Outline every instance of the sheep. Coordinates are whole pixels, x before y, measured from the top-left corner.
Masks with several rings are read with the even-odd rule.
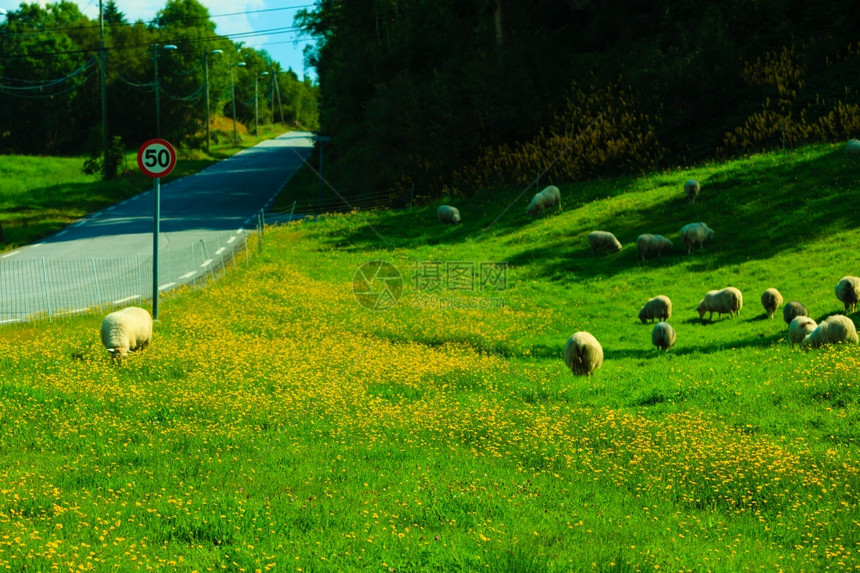
[[[127,307],[109,314],[103,319],[100,332],[102,341],[107,350],[116,358],[125,358],[128,352],[145,347],[150,343],[152,335],[153,319],[147,310],[137,307]]]
[[[686,195],[691,203],[694,203],[696,198],[699,193],[700,189],[700,184],[694,179],[690,179],[685,182],[684,186],[684,190]]]
[[[602,347],[593,335],[584,331],[580,331],[571,335],[566,344],[564,350],[564,357],[565,363],[574,375],[583,376],[590,376],[594,371],[602,366],[604,355]]]
[[[676,333],[672,326],[669,323],[660,321],[656,324],[652,330],[652,341],[653,345],[666,351],[672,347],[676,341]]]
[[[441,205],[437,210],[437,215],[441,223],[446,224],[459,224],[461,221],[460,212],[456,207],[449,205]]]
[[[783,315],[786,324],[790,324],[794,318],[799,316],[808,317],[809,313],[806,307],[801,303],[797,301],[790,301],[784,306]]]
[[[769,288],[761,295],[761,302],[769,319],[774,317],[776,310],[783,304],[783,298],[780,292],[774,288]]]
[[[667,320],[671,317],[672,307],[672,303],[668,296],[663,295],[659,295],[648,300],[639,312],[638,316],[643,324],[647,321],[656,319]]]
[[[815,321],[807,316],[800,315],[793,318],[789,326],[789,341],[792,346],[800,343],[810,334],[815,330],[818,325]]]
[[[715,290],[709,291],[698,305],[696,310],[703,321],[704,312],[710,312],[709,320],[712,320],[713,312],[717,312],[720,318],[723,313],[728,313],[733,318],[737,312],[738,316],[743,304],[742,293],[736,288],[732,287],[728,287],[721,290]]]
[[[844,305],[845,313],[856,311],[858,301],[860,301],[860,278],[852,276],[844,276],[838,283],[835,288],[835,295]]]
[[[605,251],[607,253],[616,253],[622,250],[622,245],[612,233],[604,231],[594,231],[588,234],[587,239],[592,251],[592,254],[597,255],[599,250]]]
[[[681,228],[680,233],[681,238],[687,248],[687,254],[690,254],[691,250],[695,247],[701,248],[705,240],[712,239],[714,235],[714,231],[707,226],[704,222],[686,224]]]
[[[672,242],[661,235],[643,234],[637,238],[637,246],[643,262],[647,256],[656,253],[659,258],[663,250],[670,250],[673,246]]]
[[[845,149],[846,156],[856,157],[860,156],[860,140],[856,139],[849,139],[846,145],[846,151]]]
[[[858,344],[858,336],[856,327],[851,319],[843,315],[833,315],[823,321],[808,335],[803,340],[801,344],[803,349],[814,348],[819,348],[827,344],[844,343]]]
[[[561,210],[560,191],[556,186],[550,185],[534,195],[527,208],[527,215],[534,216],[541,214],[544,210],[557,205],[559,210]]]

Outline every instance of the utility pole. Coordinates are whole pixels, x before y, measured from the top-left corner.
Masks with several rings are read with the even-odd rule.
[[[103,163],[102,178],[106,181],[108,174],[108,160],[109,148],[107,118],[106,71],[106,54],[104,42],[104,22],[102,0],[99,0],[99,27],[100,41],[99,45],[100,63],[100,80],[101,102],[102,124],[103,156]]]

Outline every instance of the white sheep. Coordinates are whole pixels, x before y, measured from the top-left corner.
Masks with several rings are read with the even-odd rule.
[[[696,310],[702,320],[705,312],[709,312],[709,320],[712,320],[713,313],[717,311],[719,318],[724,313],[728,313],[732,317],[739,313],[743,305],[743,299],[742,294],[736,287],[729,287],[719,290],[709,291],[698,305]]]
[[[103,319],[100,332],[102,341],[107,350],[116,358],[125,358],[128,352],[142,348],[150,343],[152,335],[153,319],[147,310],[137,307],[127,307],[109,314]]]
[[[856,139],[849,139],[846,145],[846,151],[845,149],[846,156],[856,157],[860,156],[860,140]]]
[[[786,324],[790,324],[794,318],[799,316],[808,317],[809,315],[808,309],[803,304],[798,301],[790,301],[784,306],[783,314]]]
[[[665,351],[671,348],[676,343],[676,332],[670,324],[666,322],[658,322],[652,330],[652,341],[653,345],[660,348]]]
[[[691,250],[695,247],[701,248],[705,240],[712,239],[714,235],[714,231],[703,222],[686,224],[681,228],[680,233],[681,238],[687,248],[687,254],[690,254]]]
[[[803,339],[802,346],[804,349],[813,348],[819,348],[825,345],[840,343],[847,343],[858,344],[858,336],[856,327],[851,319],[843,315],[833,315],[823,321],[807,336]]]
[[[640,310],[638,316],[642,323],[646,323],[649,319],[652,321],[656,319],[663,320],[667,320],[671,317],[672,309],[672,303],[668,296],[663,295],[659,295],[648,300]]]
[[[769,288],[761,295],[761,302],[769,319],[773,318],[777,309],[783,304],[783,298],[780,292],[774,288]]]
[[[461,221],[460,212],[456,207],[449,205],[441,205],[437,210],[437,215],[440,222],[444,224],[459,224]]]
[[[662,251],[672,249],[673,243],[668,239],[661,235],[643,234],[637,238],[637,247],[643,262],[647,256],[655,253],[660,257]]]
[[[789,327],[789,340],[792,346],[801,342],[818,327],[817,323],[812,319],[807,316],[797,316],[791,320]]]
[[[684,190],[686,195],[691,203],[694,203],[696,198],[699,193],[700,189],[700,184],[694,179],[690,179],[685,182],[684,186]]]
[[[852,276],[844,276],[838,283],[835,288],[835,295],[844,305],[845,313],[856,311],[858,301],[860,301],[860,278]]]
[[[616,253],[622,250],[622,245],[611,232],[601,231],[593,231],[587,235],[588,242],[593,254],[597,255],[599,251],[604,251],[607,253]]]
[[[559,210],[561,210],[560,191],[558,187],[550,185],[534,195],[527,208],[527,215],[534,216],[541,214],[545,210],[557,205]]]
[[[564,353],[564,357],[565,363],[574,375],[586,376],[590,376],[594,371],[602,366],[604,355],[603,350],[601,346],[594,336],[587,332],[579,331],[570,336],[565,346]]]

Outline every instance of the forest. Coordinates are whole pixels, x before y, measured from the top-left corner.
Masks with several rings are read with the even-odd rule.
[[[156,135],[188,148],[205,147],[207,107],[210,116],[234,117],[251,130],[256,117],[261,124],[275,122],[314,130],[317,125],[317,85],[306,77],[300,80],[292,69],[283,70],[265,51],[255,50],[216,34],[208,9],[196,0],[169,0],[152,22],[128,22],[115,0],[105,3],[101,24],[84,16],[76,4],[63,1],[45,5],[21,3],[19,9],[0,16],[0,153],[39,154],[80,154],[100,149],[103,140],[131,148]],[[234,136],[232,131],[211,134],[213,138]],[[100,79],[103,54],[104,92]]]
[[[840,0],[814,5],[794,0],[437,0],[321,0],[298,15],[297,23],[317,42],[309,56],[320,80],[320,132],[332,137],[326,151],[330,178],[346,195],[412,186],[430,197],[472,193],[498,185],[580,180],[589,177],[639,172],[821,141],[840,141],[860,135],[860,36],[860,12],[853,1]]]

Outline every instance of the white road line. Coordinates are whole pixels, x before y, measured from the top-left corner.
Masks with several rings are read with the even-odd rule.
[[[161,291],[168,289],[176,285],[176,283],[175,282],[171,282],[160,286],[158,290]]]
[[[59,232],[54,236],[61,236],[67,233],[69,231],[65,230],[63,230]]]
[[[17,255],[21,252],[19,251],[15,251],[8,253],[1,256],[0,255],[0,259],[3,259]]]
[[[87,221],[86,220],[82,220],[73,224],[72,226],[76,227],[84,225]]]
[[[38,242],[40,243],[36,243],[29,246],[32,248],[36,248],[41,246],[45,243],[42,242]]]
[[[55,315],[58,316],[65,316],[87,312],[89,309],[89,307],[85,307],[87,308],[82,308],[78,309],[65,311],[56,313]]]
[[[185,274],[180,276],[179,278],[182,279],[186,279],[191,277],[195,275],[196,273],[196,271],[190,271],[192,272],[185,273]]]
[[[213,261],[212,259],[208,259],[201,264],[200,267],[206,267],[210,265]]]
[[[133,300],[138,299],[141,297],[138,295],[134,295],[122,299],[116,300],[115,299],[114,304],[120,304]]]
[[[222,254],[226,249],[226,247],[221,247],[217,250],[216,250],[215,254],[218,255]]]
[[[115,209],[116,208],[116,204],[105,209],[107,211],[111,211]]]
[[[244,230],[244,228],[239,228],[236,232],[236,234],[242,234]]]
[[[235,236],[231,236],[227,241],[228,245],[229,244],[233,243],[236,239],[236,237]]]

